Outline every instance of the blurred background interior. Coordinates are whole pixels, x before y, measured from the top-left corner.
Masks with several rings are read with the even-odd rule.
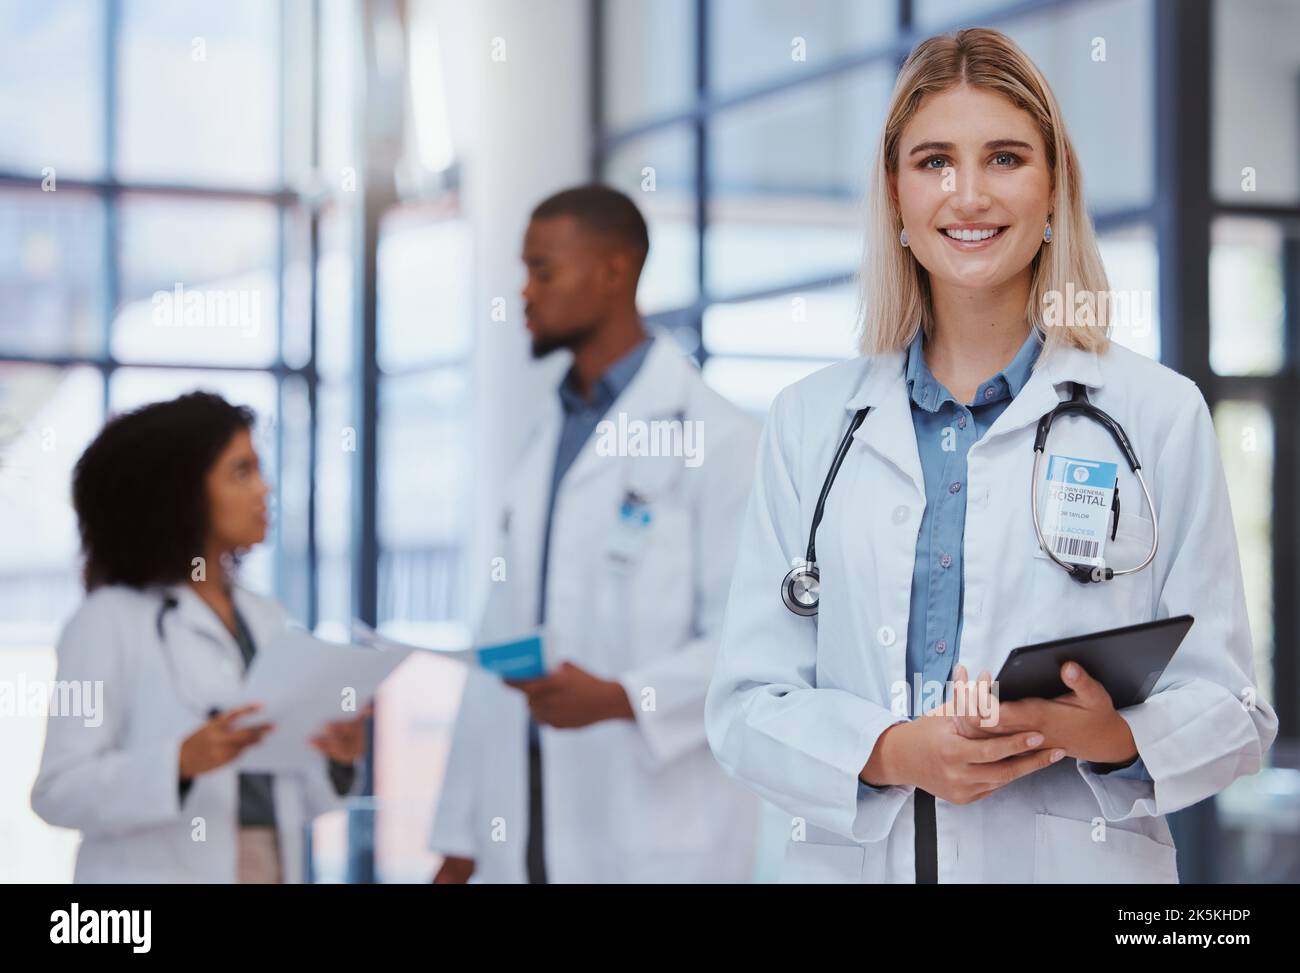
[[[557,188],[599,178],[629,192],[649,218],[653,243],[639,298],[648,321],[671,330],[719,391],[760,415],[781,386],[855,351],[853,271],[859,257],[864,179],[897,66],[917,39],[961,25],[996,26],[1019,42],[1052,82],[1079,152],[1111,286],[1145,298],[1117,340],[1196,379],[1213,408],[1231,488],[1261,683],[1282,721],[1269,769],[1174,817],[1183,881],[1293,881],[1300,877],[1300,774],[1297,752],[1300,496],[1300,382],[1300,0],[39,0],[0,0],[0,680],[53,678],[53,640],[81,594],[69,471],[108,414],[202,386],[257,409],[257,442],[276,492],[273,536],[245,563],[245,583],[275,595],[322,636],[342,637],[352,614],[424,642],[464,640],[487,571],[471,571],[530,407],[554,376],[528,364],[519,298],[521,237],[531,206]],[[463,678],[456,664],[423,657],[408,660],[380,696],[367,798],[348,814],[319,820],[310,836],[316,881],[427,881],[438,861],[424,847]],[[0,881],[68,881],[76,835],[46,827],[27,807],[43,737],[44,720],[0,716]],[[159,327],[154,308],[177,288],[252,296],[242,328]],[[758,879],[772,875],[784,825],[771,814]]]

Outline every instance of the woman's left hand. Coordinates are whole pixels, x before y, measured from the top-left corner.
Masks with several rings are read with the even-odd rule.
[[[960,735],[975,738],[1036,730],[1044,735],[1044,747],[1060,747],[1070,757],[1095,763],[1126,764],[1137,758],[1137,748],[1128,724],[1115,709],[1106,689],[1075,663],[1067,662],[1060,667],[1062,680],[1071,692],[1054,699],[1034,698],[1005,703],[989,699],[987,688],[980,690],[980,683],[992,683],[987,671],[974,683],[969,682],[963,667],[958,666],[954,674],[954,722]]]
[[[368,704],[357,716],[349,720],[327,723],[321,732],[310,740],[313,747],[332,760],[341,764],[353,764],[365,754],[366,733],[366,720],[373,714],[373,704]]]

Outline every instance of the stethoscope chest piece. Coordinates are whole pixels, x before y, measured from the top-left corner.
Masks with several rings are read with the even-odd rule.
[[[783,580],[781,588],[782,601],[791,612],[806,617],[817,615],[819,609],[820,581],[816,558],[816,533],[823,516],[825,505],[830,489],[850,447],[854,435],[869,412],[869,407],[864,407],[855,413],[837,448],[814,509],[806,555],[803,559],[795,561],[795,565],[787,574]]]
[[[782,584],[782,594],[783,602],[790,611],[801,616],[812,616],[818,614],[820,587],[819,572],[815,564],[801,563],[787,573]]]

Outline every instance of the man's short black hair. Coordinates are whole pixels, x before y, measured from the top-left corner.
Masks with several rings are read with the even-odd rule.
[[[585,228],[625,245],[638,256],[637,271],[643,265],[649,249],[649,236],[646,222],[636,205],[627,195],[608,186],[591,184],[562,191],[542,201],[532,212],[532,220],[571,216]]]

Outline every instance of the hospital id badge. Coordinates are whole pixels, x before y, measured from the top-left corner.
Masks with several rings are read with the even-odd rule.
[[[653,517],[649,504],[646,500],[634,492],[629,491],[620,505],[618,525],[610,539],[607,551],[608,557],[617,564],[630,565],[639,560],[649,535],[649,530]]]
[[[1104,566],[1104,546],[1109,533],[1112,500],[1117,486],[1117,464],[1057,455],[1049,455],[1046,476],[1046,503],[1043,515],[1040,519],[1044,541],[1058,558],[1066,562],[1097,567]]]

